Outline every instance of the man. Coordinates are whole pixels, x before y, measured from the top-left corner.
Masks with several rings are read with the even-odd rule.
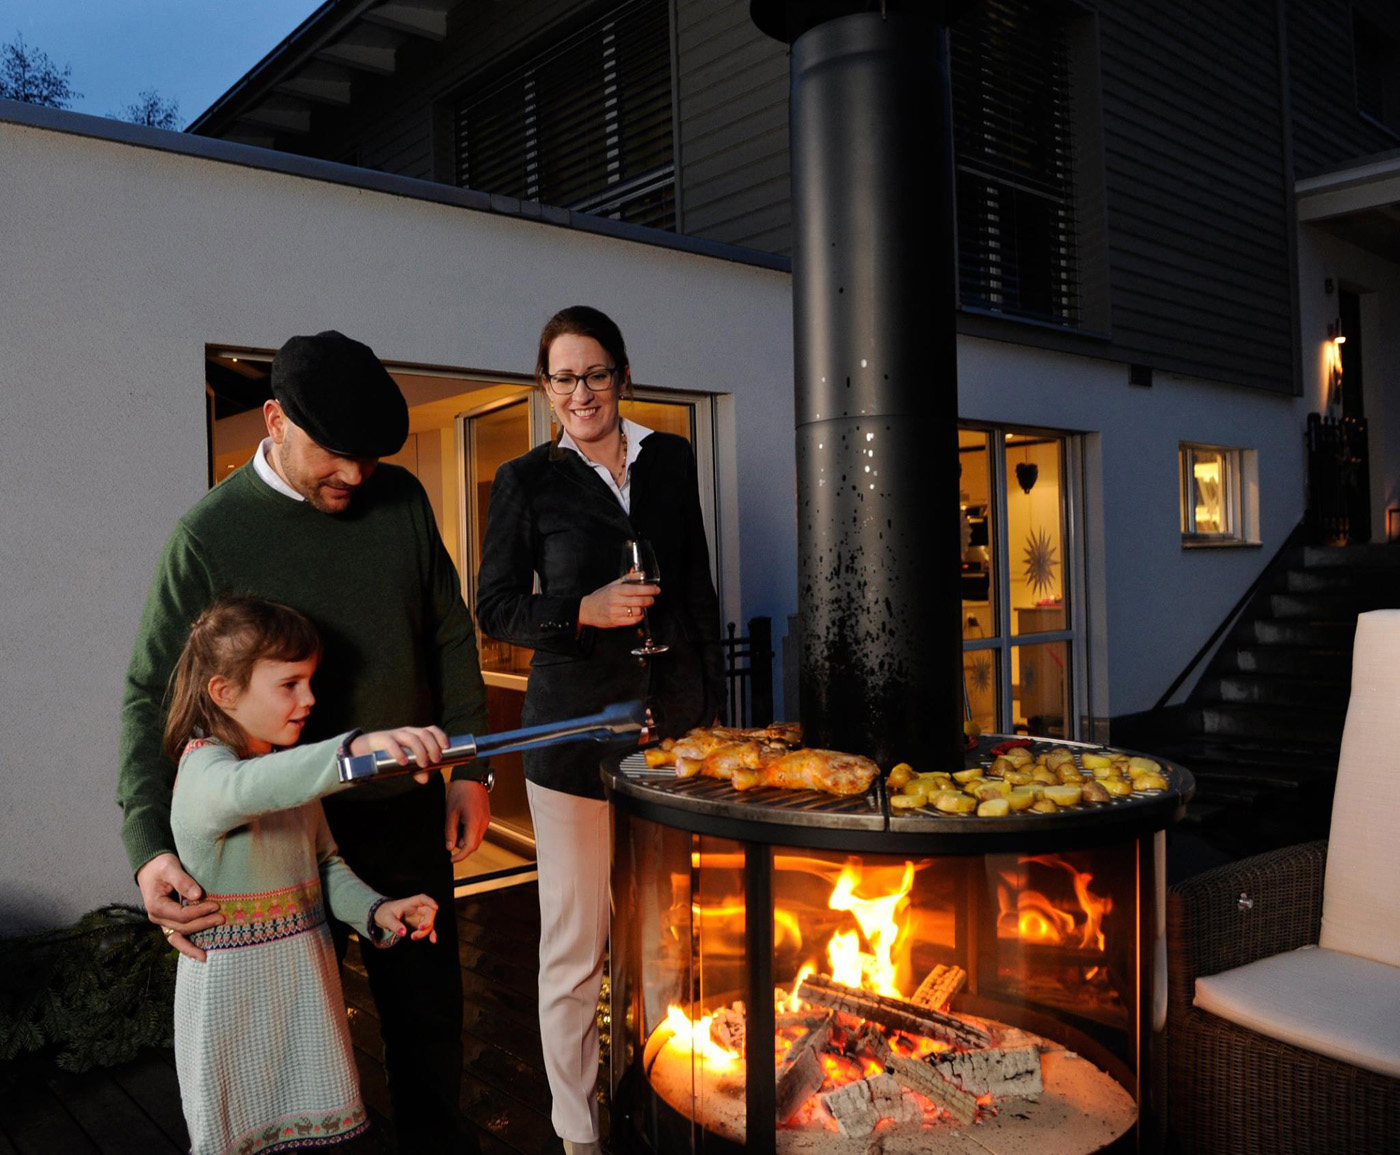
[[[314,741],[355,728],[437,722],[450,734],[485,732],[485,698],[472,622],[425,493],[411,473],[377,461],[400,450],[408,433],[407,406],[395,382],[367,346],[332,331],[289,339],[271,363],[272,399],[263,406],[268,435],[250,462],[200,499],[176,525],[158,564],[140,624],[125,688],[118,801],[124,810],[123,837],[149,915],[181,953],[202,961],[205,953],[186,937],[223,921],[219,907],[182,868],[174,852],[168,816],[175,768],[160,752],[166,685],[192,621],[219,594],[254,594],[286,603],[306,614],[320,630],[324,651],[304,741]],[[428,892],[443,910],[436,946],[424,941],[361,951],[381,1022],[390,1094],[401,1151],[476,1151],[478,1145],[458,1116],[462,1004],[451,865],[476,850],[490,817],[486,790],[476,782],[454,779],[446,795],[436,774],[426,786],[403,776],[354,788],[324,801],[342,856],[366,882],[388,896]]]

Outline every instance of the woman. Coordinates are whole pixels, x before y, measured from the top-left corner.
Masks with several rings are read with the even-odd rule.
[[[699,505],[695,461],[686,440],[622,419],[618,400],[631,388],[630,368],[621,332],[604,313],[577,305],[554,315],[541,333],[535,374],[561,430],[557,438],[500,467],[493,483],[478,586],[478,620],[486,635],[535,649],[522,717],[525,726],[594,712],[614,702],[645,697],[664,736],[715,721],[724,691],[718,608]],[[570,1154],[600,1151],[594,1087],[599,1059],[596,1013],[608,927],[609,827],[595,745],[584,743],[528,752],[523,757],[537,845],[541,915],[539,1011],[556,1131]],[[623,542],[637,537],[651,541],[663,584],[626,584],[620,578]],[[652,637],[670,649],[643,662],[631,654],[643,635],[643,610],[648,613]]]

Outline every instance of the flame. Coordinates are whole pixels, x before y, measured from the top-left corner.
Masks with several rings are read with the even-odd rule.
[[[798,992],[803,981],[816,972],[815,964],[808,962],[800,968],[789,992],[786,996],[775,995],[775,1009],[777,1013],[797,1013],[806,1008],[805,1000],[801,999]]]
[[[827,946],[832,979],[845,984],[897,997],[901,994],[896,985],[896,968],[891,956],[903,929],[901,916],[906,911],[914,877],[914,863],[906,861],[897,889],[874,898],[860,898],[855,893],[862,880],[862,871],[855,862],[847,862],[827,903],[831,909],[851,912],[862,932],[837,932]],[[870,944],[870,952],[861,951],[861,935]]]
[[[745,915],[745,905],[741,899],[730,897],[720,902],[707,905],[696,902],[690,903],[691,919],[703,934],[741,923]],[[803,937],[798,918],[791,912],[777,907],[774,911],[774,943],[776,948],[802,949]],[[675,927],[671,927],[672,938],[680,939],[680,931]]]
[[[679,1049],[690,1052],[703,1066],[707,1066],[716,1071],[730,1070],[738,1064],[741,1056],[714,1041],[709,1032],[713,1016],[706,1015],[693,1024],[682,1009],[672,1004],[668,1008],[665,1024],[673,1033],[672,1044]]]
[[[1071,912],[1059,909],[1040,891],[1020,888],[1020,879],[1015,875],[1003,872],[999,893],[998,937],[1014,937],[1026,941],[1063,945],[1068,944],[1087,950],[1104,951],[1105,941],[1102,925],[1104,916],[1112,910],[1112,898],[1096,896],[1090,888],[1094,875],[1078,870],[1054,854],[1021,858],[1019,866],[1035,863],[1069,872],[1080,912]],[[1077,913],[1084,915],[1081,926]]]

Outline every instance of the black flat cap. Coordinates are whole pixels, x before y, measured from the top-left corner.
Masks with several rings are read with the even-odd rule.
[[[400,451],[408,435],[408,409],[401,390],[369,347],[331,329],[312,336],[296,336],[287,341],[274,357],[271,368],[271,391],[288,417],[321,447],[349,457],[388,457]]]

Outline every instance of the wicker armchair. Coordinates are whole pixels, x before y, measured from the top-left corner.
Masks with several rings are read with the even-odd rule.
[[[1315,842],[1269,853],[1204,873],[1169,889],[1167,913],[1169,1125],[1177,1149],[1185,1155],[1213,1153],[1276,1155],[1298,1152],[1386,1152],[1400,1150],[1400,1081],[1262,1035],[1192,1006],[1197,979],[1319,941],[1327,842]]]

